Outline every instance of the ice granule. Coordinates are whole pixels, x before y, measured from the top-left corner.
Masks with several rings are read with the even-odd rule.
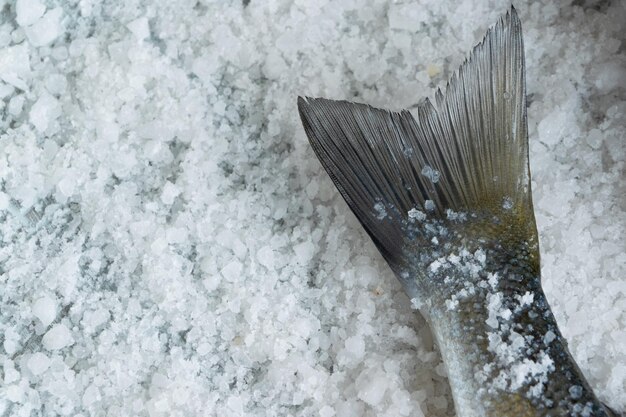
[[[431,200],[426,200],[424,203],[424,208],[428,211],[432,211],[435,209],[435,205],[433,201]]]

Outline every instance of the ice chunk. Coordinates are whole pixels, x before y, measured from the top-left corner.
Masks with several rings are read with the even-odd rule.
[[[49,296],[43,296],[35,301],[31,306],[31,310],[33,314],[42,324],[45,328],[53,322],[56,317],[57,311],[57,306],[56,299]]]
[[[61,24],[61,20],[63,12],[62,8],[58,7],[47,12],[39,19],[30,26],[24,29],[26,35],[31,45],[38,47],[47,45],[51,43],[63,32],[63,28]]]
[[[57,324],[48,331],[43,337],[42,342],[45,348],[49,350],[59,350],[71,345],[75,342],[70,331],[64,324]]]
[[[16,22],[22,27],[31,25],[37,21],[44,13],[46,11],[46,7],[38,0],[17,0],[15,7],[16,15]]]
[[[44,354],[40,352],[35,352],[28,360],[27,365],[30,371],[35,375],[39,375],[45,372],[49,367],[51,362],[49,358]]]
[[[44,132],[49,128],[50,124],[60,116],[61,112],[61,107],[58,101],[53,96],[46,92],[44,92],[35,103],[32,107],[30,113],[30,120],[31,122],[39,132]]]

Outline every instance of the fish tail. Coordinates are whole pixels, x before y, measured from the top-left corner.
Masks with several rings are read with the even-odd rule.
[[[529,164],[524,57],[521,24],[515,9],[511,9],[488,33],[450,80],[444,91],[437,90],[435,104],[426,99],[417,108],[415,117],[407,110],[396,112],[379,109],[363,104],[319,98],[298,98],[298,108],[305,131],[316,154],[349,206],[401,281],[407,260],[407,248],[415,238],[415,230],[409,226],[416,216],[428,215],[432,219],[448,220],[450,213],[479,213],[491,215],[505,214],[510,221],[520,225],[521,238],[527,241],[536,239],[537,234],[532,205]]]

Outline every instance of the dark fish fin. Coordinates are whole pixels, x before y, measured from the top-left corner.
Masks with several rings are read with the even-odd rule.
[[[448,209],[455,211],[501,210],[502,206],[531,217],[533,221],[528,156],[525,74],[521,24],[513,7],[488,33],[449,82],[445,92],[436,91],[436,108],[427,99],[417,108],[417,122],[408,111],[392,112],[361,104],[317,98],[298,98],[298,107],[305,131],[319,159],[346,201],[392,267],[401,261],[409,209],[429,210],[429,214],[444,218]]]

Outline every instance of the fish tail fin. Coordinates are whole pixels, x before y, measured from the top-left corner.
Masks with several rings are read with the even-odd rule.
[[[393,269],[397,272],[404,261],[404,248],[411,229],[406,227],[411,218],[410,211],[414,209],[445,220],[449,210],[456,212],[498,212],[507,210],[531,225],[525,233],[536,234],[531,197],[529,169],[524,57],[521,24],[513,7],[486,35],[450,80],[444,92],[437,90],[435,106],[426,99],[417,109],[417,121],[408,110],[392,112],[361,104],[317,98],[298,98],[298,106],[304,129],[317,156],[346,201]]]

